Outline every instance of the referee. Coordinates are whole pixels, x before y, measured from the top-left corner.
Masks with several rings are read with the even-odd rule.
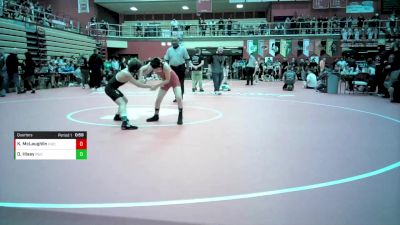
[[[184,46],[180,46],[178,38],[173,38],[171,41],[171,47],[169,47],[164,57],[165,61],[169,64],[171,68],[178,76],[180,82],[182,93],[182,97],[183,99],[184,89],[184,80],[186,71],[188,71],[189,67],[189,60],[190,58],[186,48]],[[173,101],[176,102],[176,99]]]

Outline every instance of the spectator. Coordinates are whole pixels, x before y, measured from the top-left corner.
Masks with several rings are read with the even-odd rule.
[[[171,30],[174,31],[178,31],[179,29],[179,23],[175,18],[171,21],[170,25],[171,23]]]
[[[52,14],[53,12],[51,4],[49,4],[45,10],[45,18],[50,19],[51,19]]]
[[[371,92],[375,92],[376,90],[376,70],[374,61],[370,58],[367,61],[367,73],[369,74],[368,87],[368,91]]]
[[[7,69],[8,79],[13,81],[15,85],[16,91],[19,94],[24,93],[21,89],[20,81],[20,77],[18,73],[19,61],[17,60],[19,60],[17,56],[17,50],[18,49],[14,48],[7,58],[6,61],[6,65]]]
[[[292,91],[294,89],[294,85],[296,76],[296,74],[293,70],[293,66],[291,65],[289,65],[286,72],[283,75],[283,79],[284,83],[283,90]]]
[[[200,92],[204,92],[203,87],[203,81],[202,83],[203,78],[203,74],[202,67],[204,64],[204,60],[201,54],[201,49],[197,48],[196,51],[196,53],[192,56],[190,60],[191,64],[192,72],[192,92],[198,91],[197,90],[197,83],[199,86],[199,90]]]
[[[111,73],[112,69],[112,63],[111,59],[108,59],[104,61],[104,75],[107,77],[109,77],[112,72]]]
[[[89,67],[87,58],[82,55],[79,60],[78,63],[80,66],[80,71],[82,75],[82,80],[81,85],[84,90],[87,83],[89,74]]]
[[[218,31],[217,29],[216,22],[213,20],[211,20],[208,22],[209,32],[210,30],[209,34],[214,36],[217,35],[218,35]]]
[[[27,83],[32,94],[36,93],[35,92],[35,90],[33,82],[34,78],[35,70],[36,65],[32,58],[32,56],[29,52],[25,52],[25,59],[23,65],[24,69],[23,80]],[[26,92],[26,90],[22,91],[25,92]]]
[[[232,22],[231,18],[228,18],[227,23],[227,27],[228,35],[231,36],[232,32],[232,26],[233,22]]]
[[[51,59],[48,64],[48,66],[50,78],[51,87],[53,88],[57,86],[56,81],[56,76],[57,70],[56,61],[55,59]]]
[[[202,19],[200,27],[201,29],[201,35],[204,36],[205,36],[207,28],[207,24],[204,19]]]
[[[314,72],[310,70],[307,71],[307,76],[305,81],[303,82],[304,84],[304,88],[311,89],[315,89],[317,86],[317,78]]]
[[[121,67],[119,62],[116,57],[113,57],[113,58],[111,62],[111,70],[113,75],[117,73],[121,70]]]
[[[81,70],[79,66],[75,65],[74,68],[73,75],[75,79],[76,79],[78,83],[80,83],[82,87],[84,87],[83,78],[83,76]]]
[[[234,63],[232,65],[233,72],[235,80],[236,79],[240,79],[242,75],[238,73],[240,72],[239,71],[241,72],[242,71],[242,67],[241,60],[235,59]]]
[[[391,102],[393,102],[400,103],[400,84],[399,75],[396,80],[392,83],[392,86],[388,89]]]
[[[122,70],[126,68],[127,66],[127,61],[125,57],[121,57],[120,60],[120,70]]]
[[[8,88],[8,76],[6,70],[6,57],[3,49],[0,49],[0,97],[5,97],[6,95],[6,91]]]
[[[326,58],[322,58],[322,59],[319,63],[319,73],[323,73],[325,69],[326,63]]]
[[[258,65],[257,64],[257,59],[255,58],[256,52],[257,51],[252,51],[254,52],[250,52],[249,58],[247,62],[245,70],[246,74],[246,85],[249,85],[249,82],[252,86],[253,84],[253,80],[256,73],[256,69]]]
[[[101,86],[101,82],[102,74],[104,68],[103,61],[99,55],[97,49],[95,49],[89,59],[90,79],[89,85],[92,90],[96,90]]]
[[[220,18],[219,22],[218,20],[218,35],[225,35],[225,24],[223,18]]]
[[[222,47],[218,47],[218,48],[215,54],[211,56],[208,62],[208,73],[211,73],[212,75],[214,87],[214,94],[217,95],[221,95],[220,88],[223,80],[223,76],[224,68],[226,64],[226,56],[223,55],[224,51]]]
[[[397,82],[400,72],[400,67],[396,64],[398,64],[398,59],[397,61],[394,54],[390,54],[388,58],[388,61],[384,69],[384,73],[382,74],[386,75],[386,77],[384,82],[384,86],[388,91],[389,89],[396,80]],[[389,97],[389,92],[385,92],[385,96],[383,97]]]

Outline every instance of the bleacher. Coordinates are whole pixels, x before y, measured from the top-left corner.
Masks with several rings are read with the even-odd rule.
[[[70,58],[73,56],[83,55],[88,58],[92,54],[94,49],[97,48],[96,40],[91,37],[72,32],[65,31],[36,25],[31,23],[23,23],[23,22],[10,19],[0,18],[0,47],[6,55],[16,51],[18,58],[21,63],[25,58],[25,52],[29,52],[31,53],[36,64],[36,80],[41,88],[45,87],[44,83],[49,80],[48,73],[48,61],[53,57],[58,57],[63,56],[66,58]]]
[[[15,24],[10,20],[0,18],[0,48],[4,49],[4,53],[8,54],[13,51],[14,48],[18,48],[17,49],[18,58],[21,60],[25,59],[24,53],[27,51],[27,40],[25,27],[21,25]]]
[[[73,55],[87,55],[87,56],[91,55],[96,47],[96,42],[93,38],[86,36],[74,33],[64,31],[56,30],[49,28],[44,28],[45,32],[46,41],[47,49],[47,56],[65,56],[69,57]]]

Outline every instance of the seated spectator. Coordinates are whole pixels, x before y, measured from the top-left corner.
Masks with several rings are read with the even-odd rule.
[[[367,73],[369,74],[368,87],[368,91],[371,92],[375,92],[376,88],[376,75],[375,77],[376,71],[375,64],[371,58],[370,57],[367,61]]]
[[[80,82],[81,86],[83,84],[82,81],[83,81],[82,76],[81,70],[79,66],[74,66],[74,70],[73,75],[79,84]]]
[[[400,82],[399,77],[396,78],[398,79],[394,81],[392,85],[389,89],[388,91],[389,91],[390,98],[391,102],[393,102],[400,103]]]
[[[303,81],[304,85],[304,88],[311,89],[315,89],[317,86],[317,77],[314,72],[315,71],[308,70],[307,72],[307,76],[305,81]]]
[[[284,83],[283,90],[292,91],[294,89],[294,85],[296,76],[296,74],[293,70],[293,66],[291,65],[290,64],[287,68],[287,70],[283,75],[283,79]]]
[[[384,81],[384,85],[389,91],[389,89],[394,86],[392,85],[396,82],[398,82],[398,79],[400,74],[400,70],[394,70],[396,71],[392,71],[388,77],[387,76],[385,83]],[[390,93],[391,92],[387,93],[390,94]]]

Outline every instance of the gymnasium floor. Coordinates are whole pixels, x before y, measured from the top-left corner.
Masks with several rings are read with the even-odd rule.
[[[125,85],[122,90],[129,99],[129,116],[140,129],[133,131],[121,131],[118,124],[111,120],[117,107],[103,92],[93,92],[76,87],[40,90],[34,95],[29,93],[22,95],[11,94],[0,100],[0,206],[25,206],[38,208],[14,208],[0,207],[0,224],[89,224],[198,225],[317,224],[370,224],[383,225],[400,224],[400,104],[392,104],[380,97],[365,95],[324,94],[302,88],[299,81],[293,92],[282,92],[282,82],[266,82],[253,86],[245,86],[243,81],[231,81],[232,90],[218,97],[211,94],[212,83],[207,80],[204,93],[192,93],[190,81],[186,81],[186,92],[184,99],[184,126],[176,126],[177,112],[171,91],[163,101],[159,123],[149,124],[144,120],[152,115],[156,92]],[[13,131],[88,131],[88,161],[13,161]],[[17,203],[39,203],[22,205]]]

